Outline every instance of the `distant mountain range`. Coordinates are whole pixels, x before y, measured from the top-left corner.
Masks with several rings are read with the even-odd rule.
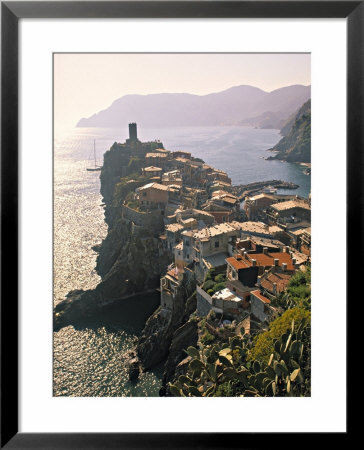
[[[311,97],[311,86],[294,85],[267,92],[253,86],[241,85],[216,93],[201,96],[183,93],[166,93],[143,95],[126,95],[114,101],[110,107],[95,114],[88,118],[83,118],[77,123],[77,127],[119,127],[125,123],[136,122],[142,127],[200,126],[237,125],[245,125],[263,128],[278,128],[304,103]]]
[[[266,159],[274,159],[285,160],[291,162],[302,162],[309,163],[311,160],[311,100],[308,100],[284,125],[281,130],[281,134],[284,136],[270,151],[277,151],[277,154]]]

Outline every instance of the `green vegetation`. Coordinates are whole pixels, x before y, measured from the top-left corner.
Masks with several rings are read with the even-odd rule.
[[[216,283],[220,283],[226,281],[226,275],[222,273],[221,273],[216,276],[215,277],[214,279]]]
[[[210,344],[215,340],[215,336],[214,336],[206,330],[205,331],[201,338],[201,342],[206,345]]]
[[[290,280],[289,284],[285,292],[282,293],[275,297],[272,302],[272,305],[280,307],[286,310],[297,306],[305,309],[310,310],[311,306],[311,269],[308,265],[305,272],[301,271],[296,272]]]
[[[206,292],[211,296],[218,291],[224,289],[226,286],[226,274],[224,273],[218,273],[212,269],[210,269],[206,275],[204,284],[202,285],[202,289]]]
[[[128,168],[133,171],[134,170],[138,170],[141,164],[141,158],[134,156],[133,156],[129,158]]]
[[[287,291],[287,293],[292,304],[296,306],[300,306],[310,310],[311,306],[311,268],[307,267],[305,272],[299,271],[291,278]]]
[[[174,382],[169,385],[171,396],[197,396],[201,397],[218,396],[252,396],[256,397],[277,396],[310,396],[310,328],[307,322],[303,320],[298,327],[293,319],[289,330],[278,339],[274,341],[274,348],[267,362],[246,361],[252,345],[248,337],[235,336],[229,339],[228,343],[217,344],[206,346],[200,350],[190,346],[186,352],[191,358],[186,375],[180,375]]]
[[[204,283],[202,288],[207,292],[208,290],[213,288],[215,286],[215,282],[214,281],[210,279],[210,280],[205,281],[205,283]]]
[[[256,360],[268,362],[270,356],[274,349],[274,344],[275,340],[280,339],[287,331],[290,327],[293,319],[296,325],[296,331],[303,321],[305,323],[310,321],[310,312],[302,308],[297,307],[288,310],[280,317],[279,317],[270,323],[269,330],[258,335],[254,338],[253,343],[254,345],[249,355],[248,360]]]
[[[136,188],[140,187],[148,183],[148,177],[143,176],[137,173],[133,173],[120,179],[118,183],[116,183],[114,190],[114,201],[113,206],[120,206],[124,201],[129,193],[134,192]]]

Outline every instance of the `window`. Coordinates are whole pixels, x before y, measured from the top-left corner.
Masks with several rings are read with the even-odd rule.
[[[144,198],[147,194],[146,192],[143,192],[143,193]]]
[[[189,254],[187,254],[187,259],[189,259]]]
[[[218,248],[219,246],[219,241],[215,241],[215,248]]]

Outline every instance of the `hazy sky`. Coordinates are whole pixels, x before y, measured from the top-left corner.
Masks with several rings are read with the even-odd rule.
[[[269,91],[285,86],[296,84],[310,85],[310,54],[304,54],[55,54],[54,59],[54,114],[56,126],[74,126],[80,118],[87,117],[109,106],[116,99],[127,94],[172,93],[188,93],[201,95],[224,90],[233,86],[247,84]]]

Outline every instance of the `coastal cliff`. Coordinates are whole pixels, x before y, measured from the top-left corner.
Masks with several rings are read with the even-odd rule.
[[[157,226],[138,226],[123,216],[122,207],[126,196],[145,181],[142,177],[129,183],[135,173],[139,173],[143,163],[142,155],[156,147],[164,148],[160,142],[152,142],[129,145],[115,143],[104,156],[104,164],[101,174],[101,190],[105,203],[105,220],[108,226],[108,233],[101,245],[93,249],[98,252],[96,270],[102,280],[95,289],[86,291],[78,290],[69,292],[64,300],[57,304],[54,310],[54,326],[55,332],[66,325],[75,325],[78,321],[95,314],[97,310],[111,303],[136,294],[153,291],[158,288],[160,275],[172,261],[170,255],[161,250],[158,239],[160,223],[153,218],[149,219]]]
[[[267,160],[272,160],[276,159],[291,162],[298,162],[309,163],[311,160],[311,102],[310,100],[305,103],[295,115],[282,127],[281,132],[283,138],[272,148],[269,151],[277,152],[276,155],[268,157]]]

